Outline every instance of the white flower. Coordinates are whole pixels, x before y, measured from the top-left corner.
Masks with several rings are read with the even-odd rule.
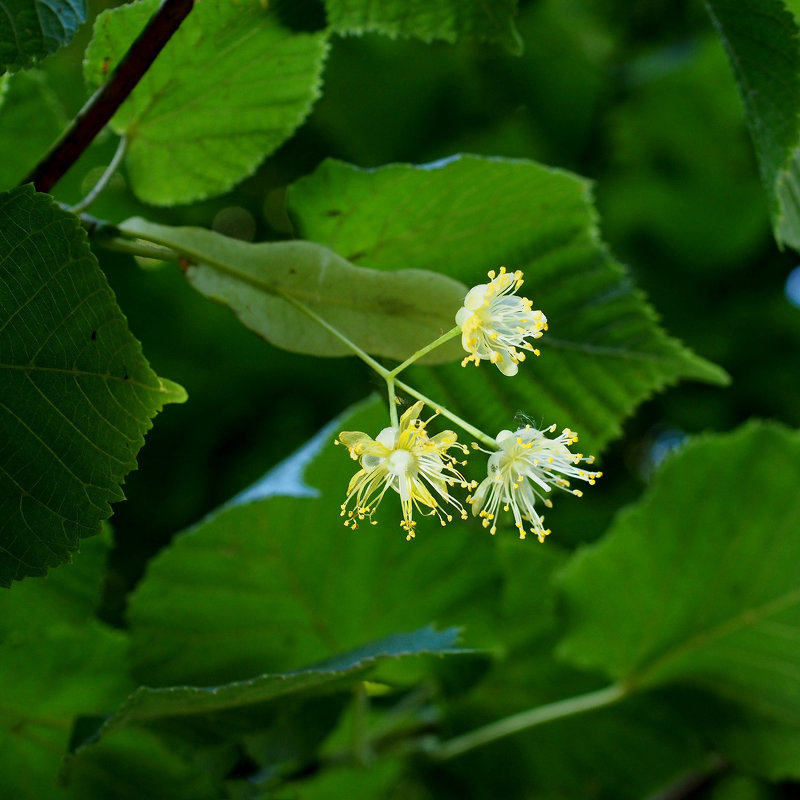
[[[477,285],[466,295],[463,307],[457,312],[455,320],[462,331],[462,345],[469,354],[462,362],[463,367],[473,360],[476,366],[482,360],[488,360],[495,364],[504,375],[513,376],[518,372],[518,363],[525,360],[525,353],[518,349],[528,350],[538,356],[540,352],[525,340],[540,338],[547,329],[547,317],[539,310],[534,310],[529,299],[514,295],[523,283],[523,273],[518,270],[513,273],[507,272],[502,266],[497,274],[493,270],[488,273],[490,283]]]
[[[571,453],[567,447],[577,442],[577,434],[567,428],[557,437],[550,439],[544,433],[554,433],[556,425],[541,432],[529,425],[516,431],[502,430],[496,438],[498,450],[489,457],[487,478],[482,481],[474,495],[467,498],[475,515],[482,517],[484,527],[490,527],[493,535],[496,531],[497,515],[501,504],[504,511],[511,511],[521,538],[526,536],[525,522],[529,523],[529,530],[542,541],[551,531],[543,526],[543,518],[535,509],[535,501],[540,498],[548,509],[553,506],[551,501],[547,496],[553,486],[561,487],[580,498],[582,491],[570,488],[569,478],[577,478],[592,485],[603,473],[584,470],[580,465],[583,461],[591,465],[595,458]]]
[[[458,461],[446,451],[454,447],[467,453],[467,447],[457,443],[457,435],[449,430],[429,437],[426,430],[427,422],[417,419],[424,403],[419,400],[403,414],[397,427],[385,427],[374,440],[364,432],[346,431],[339,434],[338,441],[348,447],[352,458],[360,461],[362,469],[354,475],[349,484],[347,497],[341,508],[342,515],[347,515],[346,525],[356,529],[360,520],[371,517],[389,487],[400,495],[403,519],[400,523],[409,540],[414,537],[416,522],[411,518],[414,509],[428,515],[436,514],[442,525],[453,518],[440,506],[440,500],[456,508],[462,519],[468,519],[463,505],[449,494],[448,487],[457,483],[463,488],[473,488],[455,467]],[[346,509],[353,500],[354,508]]]

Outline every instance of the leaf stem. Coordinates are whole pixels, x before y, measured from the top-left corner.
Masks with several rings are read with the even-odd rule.
[[[443,416],[456,424],[469,433],[479,441],[492,449],[492,451],[497,450],[497,443],[492,437],[475,427],[459,416],[451,412],[446,408],[404,382],[395,379],[396,385],[404,391],[414,397],[424,402]]]
[[[372,759],[371,745],[368,733],[369,699],[364,682],[360,680],[354,688],[353,709],[353,761],[363,768],[368,767]]]
[[[469,751],[519,732],[559,719],[610,705],[617,702],[626,696],[627,690],[618,683],[599,690],[538,707],[502,719],[433,747],[428,753],[437,760],[447,760],[461,755]]]
[[[397,409],[397,402],[395,388],[395,380],[387,377],[386,381],[387,385],[387,391],[389,407],[390,420],[392,427],[399,428],[399,423]]]
[[[378,373],[382,377],[388,381],[390,377],[389,371],[355,344],[347,337],[306,305],[287,294],[279,291],[280,296],[308,315],[324,328],[348,347],[358,357]]]
[[[106,81],[87,102],[51,149],[21,183],[32,182],[37,191],[48,192],[75,163],[127,98],[194,6],[194,0],[163,0],[160,6]]]
[[[108,166],[92,189],[83,199],[73,206],[66,209],[77,215],[84,211],[92,205],[99,195],[106,187],[118,168],[127,150],[128,140],[125,136],[121,136],[118,146],[112,159]]]
[[[456,326],[438,338],[416,352],[389,373],[391,377],[396,377],[400,372],[437,347],[461,333],[461,326]]]

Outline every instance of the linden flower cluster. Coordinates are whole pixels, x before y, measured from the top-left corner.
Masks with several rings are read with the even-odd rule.
[[[502,266],[498,272],[489,271],[489,282],[471,288],[455,318],[456,327],[418,352],[391,372],[350,344],[387,382],[392,424],[373,438],[361,431],[340,432],[337,442],[345,445],[361,468],[351,479],[341,511],[346,525],[355,530],[363,519],[375,524],[372,515],[389,490],[400,495],[402,526],[408,540],[415,538],[414,512],[437,516],[443,526],[454,518],[447,507],[454,509],[463,520],[469,518],[464,505],[450,491],[455,487],[471,491],[464,501],[494,535],[501,510],[511,515],[521,538],[532,532],[541,543],[550,532],[536,506],[538,500],[546,508],[553,507],[549,495],[554,487],[580,497],[583,492],[570,486],[573,479],[593,485],[603,473],[583,468],[594,463],[594,457],[569,451],[579,437],[567,427],[555,437],[556,425],[540,430],[528,425],[515,431],[503,430],[492,438],[397,379],[397,374],[423,354],[460,333],[463,347],[468,354],[461,365],[490,361],[506,376],[516,376],[527,351],[540,355],[528,340],[540,338],[548,327],[545,315],[527,298],[515,295],[524,282],[521,270],[509,273]],[[418,418],[425,404],[452,420],[481,441],[486,447],[473,443],[472,448],[489,454],[487,476],[480,482],[468,479],[458,470],[468,462],[459,460],[448,451],[470,452],[450,429],[431,436],[426,428],[431,421]],[[394,400],[396,385],[419,400],[398,419]]]
[[[534,310],[530,299],[514,294],[523,285],[523,273],[518,270],[513,273],[507,273],[504,266],[497,272],[489,271],[490,283],[476,286],[470,290],[456,316],[456,321],[462,332],[462,345],[469,354],[462,362],[462,367],[473,361],[477,367],[481,360],[490,360],[505,376],[515,376],[518,371],[518,364],[525,360],[525,353],[517,348],[522,348],[539,356],[540,351],[524,340],[528,338],[539,339],[547,329],[547,317],[539,310]]]
[[[467,448],[457,443],[457,434],[448,430],[429,437],[426,430],[427,422],[417,419],[425,403],[418,401],[403,414],[397,427],[385,427],[374,440],[365,433],[347,431],[340,433],[338,441],[348,447],[351,457],[360,462],[362,469],[351,478],[346,499],[341,508],[342,515],[347,515],[346,525],[357,528],[359,520],[370,518],[389,487],[400,495],[403,518],[401,524],[409,539],[414,538],[416,522],[411,518],[414,508],[424,514],[437,515],[443,525],[453,517],[442,508],[440,501],[455,507],[462,519],[468,519],[464,506],[449,493],[449,488],[457,483],[463,488],[474,488],[478,483],[470,484],[456,468],[457,460],[447,452],[452,447],[467,453]],[[352,500],[354,506],[347,510]]]
[[[555,433],[556,424],[542,432],[527,425],[518,431],[503,430],[496,437],[498,450],[490,455],[488,466],[488,475],[480,484],[475,494],[467,498],[475,514],[483,518],[483,524],[493,535],[496,531],[496,520],[499,508],[512,513],[521,539],[526,537],[525,520],[529,523],[531,532],[542,542],[552,532],[544,527],[543,518],[535,509],[535,502],[538,497],[548,509],[552,507],[552,501],[542,493],[550,493],[552,486],[564,489],[581,498],[582,490],[570,488],[569,478],[577,478],[593,485],[603,473],[584,470],[577,465],[582,463],[593,464],[594,456],[585,457],[580,453],[574,454],[567,448],[578,441],[578,435],[566,427],[557,438],[547,438],[545,432]]]

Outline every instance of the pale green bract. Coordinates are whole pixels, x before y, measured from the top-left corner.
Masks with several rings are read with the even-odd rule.
[[[139,236],[178,251],[187,261],[185,272],[188,280],[201,294],[230,306],[244,324],[275,345],[289,351],[324,356],[353,355],[353,351],[292,302],[299,302],[317,314],[367,353],[401,361],[450,328],[468,287],[451,278],[419,269],[384,272],[355,266],[330,249],[311,242],[299,241],[251,244],[198,228],[172,228],[136,218],[124,222],[119,228],[129,236]],[[458,343],[451,342],[429,354],[425,363],[439,363],[456,360],[461,352]]]

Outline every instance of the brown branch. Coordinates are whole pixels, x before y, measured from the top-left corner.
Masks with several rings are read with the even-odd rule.
[[[72,123],[47,154],[21,183],[32,182],[37,191],[48,192],[75,163],[129,95],[193,7],[194,0],[163,0],[159,8],[106,81],[79,111]]]

